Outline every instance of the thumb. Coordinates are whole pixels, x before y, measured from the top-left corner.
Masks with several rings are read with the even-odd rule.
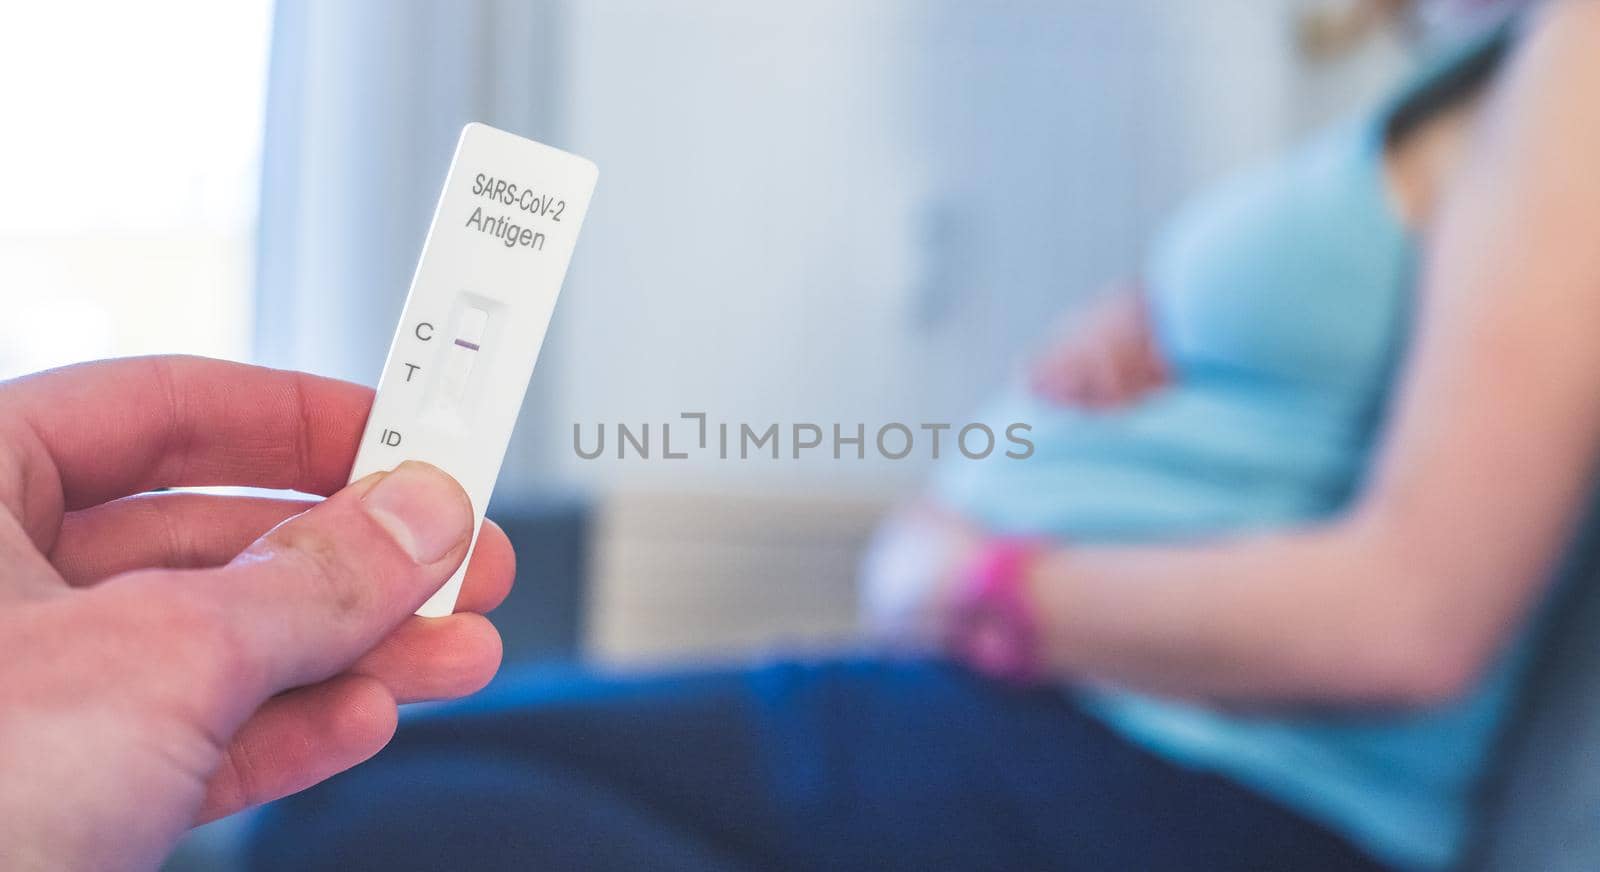
[[[448,579],[468,552],[473,514],[468,496],[452,478],[432,465],[409,460],[390,472],[368,476],[273,529],[224,567],[194,573],[215,577],[185,580],[191,594],[208,598],[228,620],[232,665],[257,697],[329,678],[340,672],[380,642]]]

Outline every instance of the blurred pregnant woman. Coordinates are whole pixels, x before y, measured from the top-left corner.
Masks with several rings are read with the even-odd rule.
[[[1439,63],[1396,98],[1264,169],[1223,184],[1177,215],[1138,278],[1105,300],[995,405],[994,419],[1032,421],[1037,452],[1028,462],[948,464],[926,502],[889,522],[868,563],[868,609],[881,630],[910,646],[941,646],[945,660],[878,658],[651,677],[542,676],[409,721],[379,760],[268,810],[251,848],[258,868],[1111,869],[1443,869],[1459,861],[1472,835],[1472,801],[1537,633],[1547,579],[1593,479],[1600,429],[1600,97],[1600,4],[1568,0],[1531,11],[1523,21]]]

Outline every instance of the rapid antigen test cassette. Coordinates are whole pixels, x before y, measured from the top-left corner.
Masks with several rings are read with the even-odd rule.
[[[598,174],[589,160],[474,122],[461,134],[381,377],[351,475],[352,481],[411,459],[429,462],[455,477],[470,496],[474,512],[474,544],[555,305]],[[425,617],[451,614],[466,570],[466,559],[450,580],[417,611]]]

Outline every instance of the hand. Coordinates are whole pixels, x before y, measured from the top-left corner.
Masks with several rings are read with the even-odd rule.
[[[1150,320],[1147,299],[1138,283],[1129,283],[1095,304],[1086,312],[1070,320],[1059,336],[1029,368],[1030,386],[1039,397],[1056,403],[1094,409],[1105,409],[1128,405],[1170,381],[1166,365]]]
[[[307,787],[372,755],[393,735],[397,703],[462,695],[484,685],[499,665],[500,639],[483,615],[507,595],[515,566],[509,542],[493,524],[484,524],[455,616],[435,620],[410,615],[458,566],[469,545],[472,510],[456,482],[432,467],[411,463],[343,487],[372,397],[369,389],[315,377],[201,359],[147,358],[75,366],[0,384],[0,774],[0,866],[7,869],[152,868],[190,825]],[[164,486],[247,485],[331,495],[321,503],[150,491]]]
[[[954,513],[928,502],[899,509],[880,526],[870,544],[862,567],[863,587],[862,611],[871,636],[892,647],[922,654],[935,649],[946,640],[950,605],[962,572],[968,567],[984,541],[981,531]]]

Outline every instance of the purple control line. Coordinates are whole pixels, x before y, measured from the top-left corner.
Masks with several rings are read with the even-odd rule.
[[[460,338],[454,339],[454,344],[461,346],[470,350],[477,351],[480,347],[479,345]]]

